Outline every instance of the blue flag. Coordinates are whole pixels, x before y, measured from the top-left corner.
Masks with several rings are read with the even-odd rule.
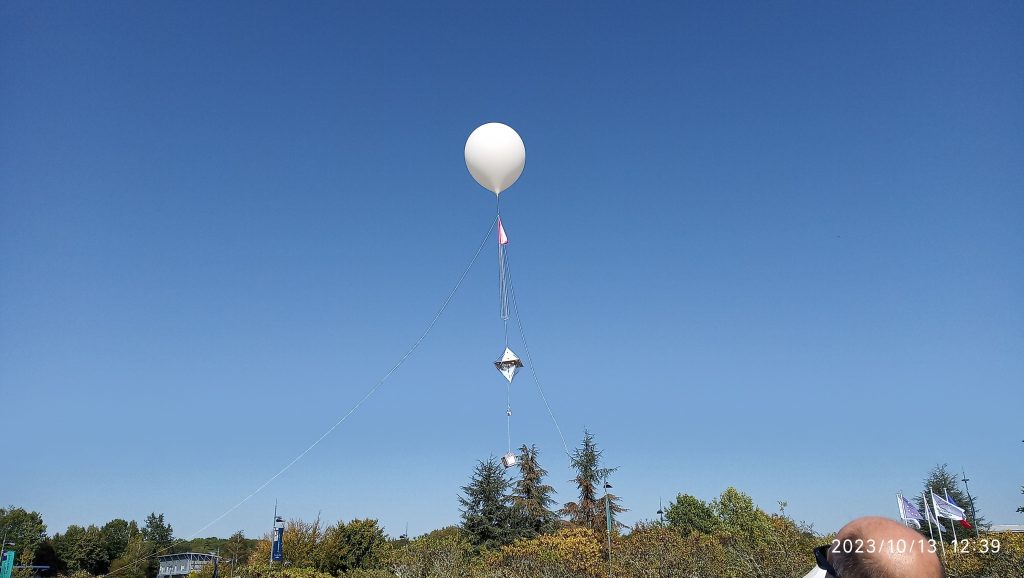
[[[925,519],[918,509],[909,501],[905,497],[901,495],[900,498],[902,505],[903,518],[921,521]]]

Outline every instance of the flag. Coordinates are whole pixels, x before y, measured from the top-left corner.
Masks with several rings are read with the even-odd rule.
[[[954,521],[961,521],[965,519],[965,513],[963,509],[950,502],[943,498],[936,495],[932,492],[932,500],[936,516],[939,517],[944,517]]]
[[[968,521],[965,514],[963,519],[959,520],[960,525],[966,529],[972,529],[972,525]],[[951,504],[955,507],[960,509],[960,511],[965,512],[964,508],[959,508],[959,507],[951,496],[948,496],[947,492],[947,498],[950,504]]]
[[[900,499],[902,503],[903,514],[905,519],[923,520],[924,518],[916,507],[903,496],[900,494]]]
[[[918,509],[901,494],[898,495],[901,517],[902,519],[914,525],[917,529],[921,529],[921,522],[924,518]]]
[[[508,238],[504,230],[500,217],[498,219],[498,241],[500,245],[504,245],[508,244]]]
[[[925,500],[924,506],[927,514],[927,518],[931,523],[936,525],[940,533],[946,532],[942,524],[938,519],[934,513],[930,510],[926,501]],[[924,497],[922,495],[922,500]]]

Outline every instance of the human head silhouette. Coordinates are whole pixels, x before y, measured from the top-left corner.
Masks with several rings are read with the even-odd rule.
[[[886,518],[870,516],[853,520],[840,529],[836,537],[840,544],[850,543],[862,545],[862,551],[847,552],[841,547],[829,551],[828,558],[841,578],[943,578],[945,574],[938,556],[934,553],[927,539],[919,533],[897,522]]]

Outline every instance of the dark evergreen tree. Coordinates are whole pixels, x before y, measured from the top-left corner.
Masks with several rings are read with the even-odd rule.
[[[611,526],[614,532],[622,525],[614,519],[616,514],[627,510],[620,506],[618,497],[610,493],[604,485],[609,477],[617,468],[600,467],[602,452],[598,450],[592,434],[586,430],[580,447],[574,450],[571,460],[571,465],[577,472],[575,482],[579,490],[579,498],[577,502],[568,502],[559,513],[568,518],[570,522],[594,530],[601,538],[603,542],[606,538],[606,499],[611,513]]]
[[[34,562],[36,565],[47,566],[49,569],[38,572],[38,575],[47,578],[58,575],[61,570],[61,561],[54,546],[52,537],[48,537],[37,548]],[[15,578],[21,578],[14,573]]]
[[[548,472],[539,465],[538,458],[539,452],[535,446],[527,447],[525,444],[519,448],[518,464],[521,478],[513,485],[512,502],[515,511],[518,537],[532,538],[542,534],[553,533],[557,527],[558,516],[551,508],[556,502],[551,496],[555,491],[552,486],[544,484],[543,480]]]
[[[971,525],[977,525],[979,530],[984,531],[989,525],[977,508],[977,497],[972,496],[973,500],[967,498],[967,494],[961,487],[959,477],[948,470],[948,464],[940,464],[933,468],[922,483],[925,489],[924,497],[929,500],[928,507],[934,513],[927,490],[929,489],[935,492],[937,496],[944,498],[948,490],[949,497],[960,507],[964,509]],[[961,526],[959,522],[953,522],[946,518],[940,518],[939,520],[946,531],[941,533],[943,538],[948,541],[953,540],[952,524],[957,524],[956,530],[958,538],[973,537],[974,529],[969,530]],[[924,502],[920,496],[916,500],[919,511],[924,513]],[[926,535],[929,531],[927,521],[922,526],[921,532]]]
[[[513,526],[514,514],[509,493],[510,483],[505,476],[503,466],[492,456],[487,460],[479,462],[475,468],[469,484],[462,488],[464,495],[459,497],[462,516],[462,527],[475,547],[479,549],[493,548],[510,543],[517,537]]]

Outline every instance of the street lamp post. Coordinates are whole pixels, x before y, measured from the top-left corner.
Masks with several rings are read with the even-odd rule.
[[[605,477],[604,487],[605,491],[604,499],[605,503],[607,531],[608,559],[608,570],[609,578],[613,578],[612,567],[612,522],[609,495],[609,491],[612,487]]]
[[[974,527],[976,535],[976,539],[980,539],[980,532],[978,528],[978,522],[973,499],[971,496],[968,485],[969,480],[966,476],[965,471],[962,467],[962,480],[965,485],[965,489],[968,496],[968,500],[970,504],[972,512],[972,516],[975,522]]]
[[[2,541],[0,541],[0,557],[2,557],[6,551],[7,546],[15,546],[15,543],[6,541],[6,531],[4,537]],[[13,556],[14,552],[11,551]]]

